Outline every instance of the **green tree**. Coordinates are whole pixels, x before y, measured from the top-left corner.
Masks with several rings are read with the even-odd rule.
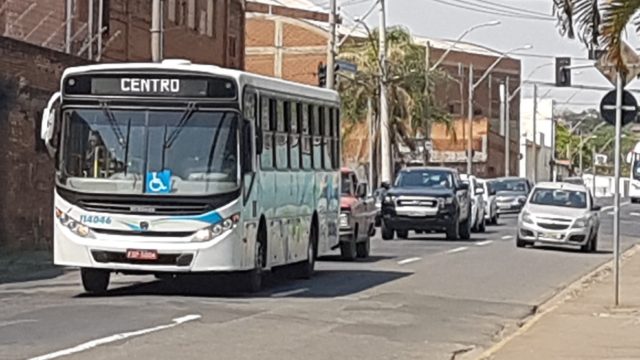
[[[414,44],[410,33],[402,27],[392,27],[387,30],[387,44],[388,48],[386,86],[388,97],[391,147],[397,155],[399,151],[399,146],[403,145],[415,152],[417,145],[414,140],[420,135],[424,136],[429,134],[431,122],[444,122],[450,125],[450,117],[437,103],[434,96],[436,82],[445,76],[439,70],[427,72],[425,62],[425,47]],[[342,117],[345,123],[344,137],[348,137],[350,125],[365,120],[369,100],[373,108],[376,129],[380,128],[379,115],[379,89],[380,72],[378,30],[370,33],[368,38],[350,41],[341,49],[339,58],[355,63],[358,67],[358,72],[352,77],[344,77],[339,82],[338,89],[342,98]],[[374,138],[375,149],[379,149],[380,140],[378,130]],[[377,153],[374,160],[377,164]]]

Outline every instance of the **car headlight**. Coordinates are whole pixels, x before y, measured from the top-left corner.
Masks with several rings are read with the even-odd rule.
[[[518,197],[517,200],[520,204],[524,204],[526,201],[526,197],[522,196],[520,197]]]
[[[573,225],[574,228],[583,228],[588,226],[589,219],[585,217],[586,218],[580,218],[575,221]]]
[[[529,212],[526,211],[522,213],[522,221],[525,223],[534,224],[533,218]]]
[[[235,214],[217,223],[206,228],[200,230],[195,233],[192,240],[194,242],[203,242],[212,240],[217,237],[235,228],[239,222],[240,218],[239,214]]]
[[[453,197],[444,197],[442,198],[438,198],[438,205],[440,208],[444,208],[447,205],[451,205],[453,202]]]
[[[349,227],[349,214],[347,213],[341,213],[339,219],[339,226],[342,227]]]
[[[384,199],[383,203],[389,205],[393,205],[396,199],[396,197],[391,195],[386,195],[384,198]]]
[[[60,209],[56,208],[55,211],[55,215],[62,225],[68,228],[72,232],[77,235],[81,237],[87,237],[92,233],[89,227],[76,220],[72,218],[66,213]]]

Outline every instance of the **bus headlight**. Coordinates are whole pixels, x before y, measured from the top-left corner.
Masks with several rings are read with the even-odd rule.
[[[231,216],[218,223],[208,227],[200,230],[195,233],[192,240],[194,242],[204,242],[212,240],[217,237],[235,228],[239,222],[240,218],[239,214],[235,214]]]
[[[82,237],[86,237],[90,235],[91,231],[89,227],[73,219],[60,209],[56,208],[55,213],[56,218],[60,221],[61,224],[66,227],[72,232],[77,235]]]

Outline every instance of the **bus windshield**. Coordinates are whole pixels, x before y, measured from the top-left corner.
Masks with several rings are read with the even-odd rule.
[[[149,174],[163,172],[170,180],[169,189],[164,193],[168,195],[200,195],[230,192],[239,187],[238,118],[236,112],[220,111],[195,111],[191,108],[183,111],[137,110],[111,110],[106,107],[102,109],[81,109],[67,110],[64,114],[64,128],[59,181],[61,185],[76,191],[100,193],[134,194],[149,193],[145,183]]]

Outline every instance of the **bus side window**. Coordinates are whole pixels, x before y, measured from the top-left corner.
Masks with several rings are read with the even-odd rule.
[[[302,145],[301,149],[302,159],[302,169],[308,170],[312,168],[312,148],[311,137],[310,110],[310,106],[307,104],[303,104],[301,113],[302,119],[302,127],[301,131],[302,135]]]
[[[262,153],[260,157],[261,169],[269,169],[273,168],[273,134],[271,131],[271,100],[266,97],[261,97],[261,135],[263,138],[263,149]]]
[[[340,111],[335,107],[332,111],[334,121],[333,122],[332,136],[333,142],[333,159],[332,157],[333,165],[333,169],[339,169],[340,167],[341,156],[340,155]]]
[[[319,107],[315,105],[311,107],[312,111],[313,147],[313,168],[317,170],[323,168],[322,144],[321,129],[321,125],[324,119],[323,113],[321,110],[319,113]]]
[[[299,112],[300,104],[297,103],[287,102],[288,108],[284,113],[288,115],[289,131],[289,165],[290,169],[297,170],[300,168],[300,147],[299,124]]]
[[[332,169],[332,145],[332,133],[333,119],[332,108],[328,107],[323,107],[322,110],[324,114],[323,133],[323,151],[324,169],[328,170]]]
[[[276,163],[276,168],[280,170],[288,169],[288,140],[286,119],[284,102],[281,100],[277,100],[276,105],[276,125],[275,132],[276,130],[275,141],[276,151],[275,155]]]

